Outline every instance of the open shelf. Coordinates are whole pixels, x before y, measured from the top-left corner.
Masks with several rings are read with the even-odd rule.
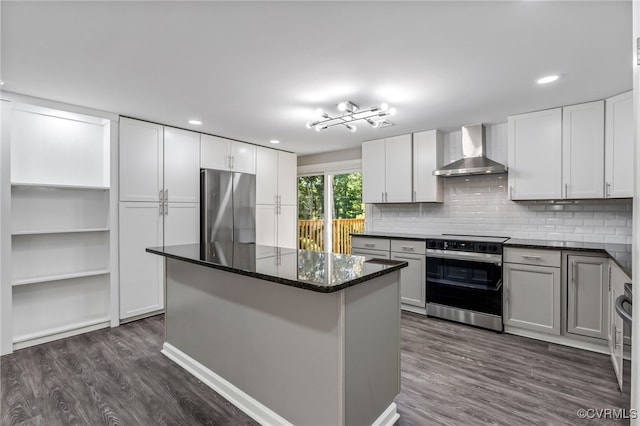
[[[65,336],[57,336],[59,335],[77,330],[81,330],[106,323],[110,321],[110,317],[103,317],[72,324],[53,328],[32,333],[16,336],[14,336],[13,341],[14,345],[17,345],[43,338],[52,337],[52,338],[46,340],[50,341],[58,338],[67,337]],[[17,349],[24,347],[31,345],[25,345],[14,348]]]
[[[44,188],[67,189],[95,190],[104,191],[111,189],[107,186],[82,185],[68,184],[45,183],[25,182],[12,182],[11,185],[13,187],[33,187],[37,188],[39,187]]]
[[[46,276],[30,278],[16,280],[12,282],[13,287],[18,286],[32,284],[49,282],[65,280],[69,279],[103,275],[111,273],[108,269],[103,269],[101,270],[95,270],[76,272],[75,273],[61,274]]]
[[[110,262],[109,243],[110,232],[95,232],[93,233],[59,233],[27,235],[12,238],[12,282],[22,284],[64,279],[59,277],[74,276],[78,273],[81,277],[86,271],[108,271]]]
[[[79,229],[52,229],[32,230],[28,230],[16,231],[12,232],[12,236],[29,235],[53,234],[74,233],[100,232],[106,232],[110,230],[107,228],[89,228],[83,229],[77,228]]]
[[[56,281],[17,286],[12,288],[13,317],[13,342],[28,342],[23,346],[29,346],[28,341],[32,344],[42,343],[33,340],[49,336],[49,340],[64,337],[59,334],[74,330],[81,330],[86,327],[108,321],[110,301],[110,274],[88,276],[67,278]]]

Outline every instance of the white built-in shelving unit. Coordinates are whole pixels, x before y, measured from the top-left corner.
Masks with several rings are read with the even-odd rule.
[[[44,107],[13,102],[8,115],[10,130],[2,135],[9,138],[10,162],[10,221],[11,241],[10,255],[3,254],[3,267],[11,270],[11,334],[12,350],[111,325],[118,325],[113,313],[117,311],[117,254],[116,208],[113,201],[111,172],[113,133],[117,133],[117,123],[107,118]],[[9,306],[4,299],[3,310]]]

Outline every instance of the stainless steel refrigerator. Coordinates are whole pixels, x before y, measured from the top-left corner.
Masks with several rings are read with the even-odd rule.
[[[256,243],[256,216],[255,212],[256,190],[256,184],[255,175],[235,172],[207,169],[202,169],[200,177],[201,238],[201,243],[217,241],[232,241],[244,243]]]

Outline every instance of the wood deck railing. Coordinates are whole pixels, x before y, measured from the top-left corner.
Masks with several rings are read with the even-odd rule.
[[[334,219],[332,222],[332,251],[335,253],[342,253],[347,254],[351,252],[351,233],[364,231],[364,218],[358,219]],[[298,232],[299,248],[307,250],[324,251],[324,220],[298,220]]]

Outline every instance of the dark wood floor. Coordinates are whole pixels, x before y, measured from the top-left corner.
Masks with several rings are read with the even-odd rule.
[[[401,417],[399,425],[469,425],[492,424],[518,425],[533,424],[586,424],[575,413],[580,408],[617,408],[621,403],[609,357],[514,336],[501,334],[403,312],[402,345],[402,391],[396,400]],[[18,351],[0,359],[1,375],[0,422],[4,425],[247,425],[256,424],[232,405],[159,353],[163,338],[163,316],[159,316]]]

